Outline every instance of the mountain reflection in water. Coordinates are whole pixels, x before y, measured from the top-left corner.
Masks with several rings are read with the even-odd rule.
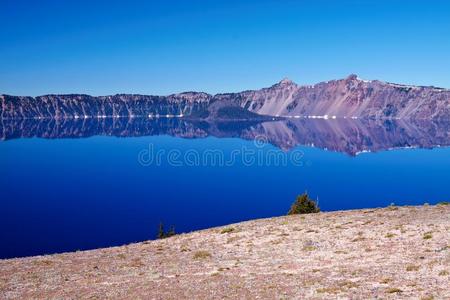
[[[264,122],[254,121],[243,121],[211,122],[178,118],[88,118],[86,119],[44,119],[0,120],[0,139],[5,140],[36,137],[53,139],[64,138],[81,138],[93,136],[135,137],[142,136],[165,135],[183,138],[204,138],[210,136],[221,138],[238,138],[249,140],[264,136],[268,142],[286,151],[301,145],[311,146],[327,150],[345,153],[352,156],[362,152],[374,152],[399,148],[431,148],[450,145],[450,123],[424,120],[412,121],[401,120],[339,119],[330,120],[316,119],[293,119]]]

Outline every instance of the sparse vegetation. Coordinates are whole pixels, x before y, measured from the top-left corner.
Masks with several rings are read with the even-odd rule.
[[[437,205],[444,206],[449,205],[450,203],[450,202],[446,201],[441,202],[437,203]]]
[[[417,271],[419,270],[419,266],[414,265],[410,265],[406,267],[406,271]]]
[[[211,286],[220,287],[214,291],[218,298],[271,298],[280,299],[329,298],[394,299],[398,298],[419,299],[443,299],[450,289],[444,283],[450,278],[447,257],[450,245],[446,238],[450,229],[449,206],[418,207],[403,206],[396,212],[386,208],[376,209],[370,214],[360,211],[343,211],[262,219],[233,224],[175,236],[170,238],[78,253],[42,256],[22,259],[0,260],[0,299],[11,294],[20,298],[60,298],[75,295],[79,289],[86,289],[86,297],[99,298],[105,294],[105,283],[113,295],[122,295],[124,290],[131,299],[146,293],[149,298],[209,298]],[[171,222],[160,230],[165,234]],[[154,235],[158,233],[158,224],[154,224]],[[432,235],[432,239],[422,239],[427,234]],[[372,221],[370,225],[362,226],[368,220]],[[10,276],[10,270],[14,270],[14,276]]]
[[[342,288],[348,288],[346,289],[357,288],[359,286],[356,282],[350,281],[344,281],[337,284]]]
[[[222,229],[221,234],[223,234],[230,233],[235,231],[235,228],[231,227],[227,227],[227,228]]]
[[[355,238],[351,241],[353,242],[357,242],[366,240],[365,239],[365,237],[360,236]]]
[[[210,258],[212,256],[208,251],[204,251],[203,250],[199,251],[196,251],[194,254],[193,258],[196,259],[203,259]]]
[[[304,242],[303,247],[303,251],[313,251],[317,250],[317,245],[314,241],[310,240],[306,240],[308,241]]]
[[[387,291],[387,293],[393,294],[394,293],[402,293],[403,291],[401,289],[397,288],[389,288]]]
[[[50,260],[46,259],[42,260],[36,261],[33,263],[36,265],[49,266],[53,264],[54,263]]]
[[[432,235],[431,232],[428,232],[424,234],[423,237],[424,240],[432,239]]]
[[[172,227],[167,232],[164,230],[164,226],[162,222],[159,225],[157,237],[159,239],[167,238],[172,236],[176,235],[175,231],[175,227],[174,226],[170,226]]]
[[[241,239],[241,237],[237,236],[232,236],[228,238],[226,242],[227,244],[235,242]]]
[[[320,209],[315,201],[309,198],[308,194],[306,192],[303,194],[298,196],[296,200],[292,205],[289,211],[288,210],[288,215],[301,214],[317,213],[320,212]]]
[[[391,203],[388,207],[389,210],[394,211],[398,210],[398,207],[393,203]]]
[[[314,246],[304,246],[303,249],[305,251],[315,251],[316,249],[316,247]]]

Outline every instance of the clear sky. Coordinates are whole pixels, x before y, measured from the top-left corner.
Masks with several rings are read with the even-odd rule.
[[[0,93],[19,95],[37,95],[49,93],[84,93],[99,95],[120,93],[167,94],[190,90],[213,93],[253,89],[268,86],[287,76],[299,84],[307,84],[344,77],[353,72],[364,78],[411,84],[432,85],[450,88],[450,1],[383,0],[287,1],[276,0],[228,1],[83,1],[47,1],[0,0]]]

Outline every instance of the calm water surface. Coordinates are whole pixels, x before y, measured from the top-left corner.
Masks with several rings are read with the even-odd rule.
[[[209,135],[192,139],[165,135],[133,137],[116,137],[96,136],[76,139],[70,138],[43,139],[39,138],[14,139],[0,142],[0,220],[1,258],[24,256],[105,247],[155,238],[159,222],[175,226],[177,232],[184,232],[251,219],[284,215],[297,195],[307,190],[313,198],[318,198],[321,209],[325,211],[386,206],[392,203],[403,205],[434,203],[450,199],[450,149],[444,147],[432,149],[402,149],[355,155],[353,145],[350,153],[325,150],[309,146],[294,145],[284,150],[269,137],[263,136],[262,143],[255,142],[259,135],[248,136],[229,134],[220,138]],[[201,160],[210,150],[216,151],[228,162],[238,150],[232,164],[205,162],[185,163],[186,152],[196,153]],[[243,161],[243,150],[264,157],[287,157],[287,162],[262,163]],[[335,140],[348,148],[349,142],[320,132],[312,136],[317,140]],[[171,150],[176,150],[179,159],[167,158]],[[151,161],[158,152],[161,162]],[[281,134],[277,139],[284,141],[288,140]],[[380,139],[373,139],[368,144],[373,145]],[[292,153],[298,153],[296,159],[292,160]],[[409,146],[401,143],[393,146]],[[356,136],[360,133],[351,131]]]

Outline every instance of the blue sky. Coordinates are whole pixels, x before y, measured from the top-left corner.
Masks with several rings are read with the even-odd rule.
[[[287,76],[301,85],[343,77],[353,72],[364,78],[411,84],[432,85],[450,88],[450,1],[383,0],[349,1],[269,1],[265,0],[249,1],[83,1],[45,1],[0,0],[0,93],[19,95],[37,95],[49,93],[86,93],[96,95],[122,93],[167,94],[189,90],[203,91],[213,93],[253,89],[268,86]]]

